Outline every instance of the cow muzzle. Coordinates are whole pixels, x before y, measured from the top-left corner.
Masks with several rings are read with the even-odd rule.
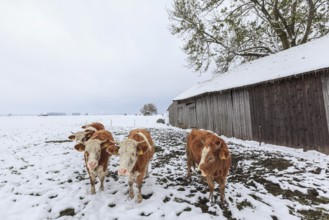
[[[118,170],[118,174],[121,176],[127,176],[128,174],[128,170],[124,168],[122,168]]]
[[[199,166],[197,168],[198,171],[201,171],[201,175],[204,177],[208,176],[206,174],[202,168],[203,164],[199,164]]]
[[[88,162],[88,168],[92,170],[94,170],[97,166],[98,165],[97,162],[93,161],[92,162]]]

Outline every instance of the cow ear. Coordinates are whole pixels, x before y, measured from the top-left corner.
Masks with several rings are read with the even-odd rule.
[[[89,140],[91,138],[94,133],[94,131],[87,130],[89,131],[88,132],[85,136],[86,139]]]
[[[137,154],[139,155],[143,155],[147,150],[148,146],[146,145],[138,145],[137,148]]]
[[[84,129],[86,128],[90,125],[88,124],[84,125],[80,127]]]
[[[219,156],[221,160],[225,160],[229,158],[230,155],[228,149],[226,148],[223,149],[223,147],[220,151],[220,152]]]
[[[111,145],[107,142],[103,143],[101,145],[102,150],[104,148],[107,148]]]
[[[112,145],[108,147],[106,151],[110,154],[113,155],[118,155],[118,152],[119,148],[117,146],[113,145]]]
[[[225,160],[229,158],[230,155],[227,147],[225,143],[223,142],[217,142],[219,143],[218,145],[216,141],[216,149],[215,147],[216,152],[221,160]]]
[[[75,140],[75,135],[71,135],[67,138],[71,140]]]
[[[78,144],[73,147],[78,151],[81,152],[85,150],[85,146],[81,144]]]

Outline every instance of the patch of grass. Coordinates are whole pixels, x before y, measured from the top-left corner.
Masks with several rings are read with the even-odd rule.
[[[256,164],[266,168],[271,171],[278,169],[280,171],[284,170],[293,165],[291,162],[285,159],[281,158],[268,158],[268,159],[256,162],[258,163]]]
[[[152,212],[147,214],[144,212],[143,212],[139,215],[142,216],[147,217],[151,215],[152,214],[154,214]]]
[[[108,206],[111,208],[115,207],[117,205],[113,203],[110,203]]]
[[[166,203],[170,201],[170,198],[166,196],[163,200],[164,203]]]
[[[212,211],[209,211],[209,208],[207,204],[209,202],[207,198],[202,198],[200,196],[198,202],[194,204],[197,207],[201,208],[202,212],[204,213],[208,213],[215,216],[217,215],[217,213]]]
[[[297,212],[302,215],[303,215],[303,220],[314,220],[312,219],[321,220],[328,220],[329,218],[329,213],[326,213],[324,210],[320,209],[310,209],[308,210],[298,210]]]
[[[75,216],[75,214],[76,214],[74,209],[72,208],[67,208],[67,209],[60,211],[60,216],[58,218],[65,216]]]
[[[188,201],[180,198],[175,197],[174,200],[175,202],[180,203],[190,203]]]
[[[31,193],[28,195],[33,196],[42,196],[38,193]]]
[[[250,202],[246,200],[243,201],[239,203],[237,203],[237,207],[239,211],[240,209],[240,211],[245,208],[247,207],[254,208]]]
[[[184,212],[190,212],[192,209],[190,207],[186,207],[185,209],[180,212],[176,213],[177,216],[179,216]]]
[[[45,141],[45,143],[61,143],[72,142],[74,141],[68,140],[51,140],[49,141]]]
[[[144,195],[142,193],[142,198],[144,199],[148,199],[154,194],[152,193]]]
[[[160,153],[164,152],[164,148],[163,150],[162,148],[158,146],[154,146],[155,150],[155,153]]]
[[[47,198],[51,199],[56,198],[58,195],[52,195]]]

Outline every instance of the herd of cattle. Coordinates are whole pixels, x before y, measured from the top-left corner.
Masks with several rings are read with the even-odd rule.
[[[97,176],[100,180],[100,190],[104,190],[104,180],[107,174],[108,164],[109,158],[113,155],[119,155],[119,167],[118,174],[128,176],[129,192],[130,199],[134,198],[133,184],[136,183],[138,190],[137,202],[142,202],[142,197],[141,190],[144,177],[148,177],[148,171],[149,163],[155,151],[154,145],[150,133],[145,129],[135,129],[130,132],[127,138],[120,142],[116,142],[110,132],[106,130],[102,124],[98,122],[96,122],[82,126],[83,131],[77,132],[68,137],[76,142],[75,149],[84,153],[85,166],[89,175],[91,186],[91,194],[95,194],[95,180]],[[225,195],[224,193],[226,180],[231,164],[231,155],[225,142],[214,133],[209,131],[194,129],[187,136],[186,152],[187,158],[187,178],[191,180],[191,167],[200,169],[202,176],[206,178],[209,188],[210,193],[209,198],[212,203],[214,202],[213,190],[214,192],[215,180],[220,186],[220,194],[221,204],[225,205]]]

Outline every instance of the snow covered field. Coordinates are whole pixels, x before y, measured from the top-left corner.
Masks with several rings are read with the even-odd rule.
[[[233,161],[226,189],[227,208],[222,209],[217,204],[211,205],[208,201],[208,188],[197,173],[193,172],[192,183],[185,182],[186,168],[186,159],[184,147],[187,130],[178,129],[162,124],[154,123],[163,116],[55,116],[51,117],[25,116],[0,117],[0,219],[158,219],[203,219],[259,219],[264,220],[289,219],[329,219],[329,157],[316,151],[305,152],[301,150],[264,144],[260,147],[254,142],[225,138],[232,153]],[[145,127],[149,129],[156,145],[156,152],[151,163],[150,177],[146,179],[142,189],[144,200],[140,204],[128,199],[127,179],[116,174],[118,161],[116,157],[111,157],[109,167],[110,173],[106,179],[104,191],[100,192],[96,186],[96,195],[90,195],[89,179],[84,167],[83,154],[73,150],[73,142],[68,142],[67,138],[71,132],[79,131],[82,124],[98,121],[104,124],[107,129],[113,133],[116,140],[122,140],[134,127]],[[216,186],[216,197],[218,190]]]

